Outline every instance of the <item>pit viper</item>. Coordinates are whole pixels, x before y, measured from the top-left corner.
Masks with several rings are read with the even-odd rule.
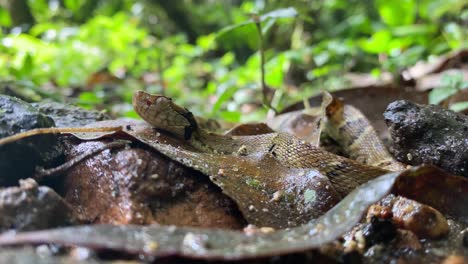
[[[135,110],[140,117],[155,128],[165,131],[186,142],[199,151],[208,153],[247,156],[261,156],[268,155],[276,160],[283,166],[290,168],[313,168],[327,177],[340,195],[345,196],[358,186],[372,179],[394,170],[402,169],[403,165],[390,166],[391,169],[365,164],[331,153],[287,133],[280,132],[246,136],[233,136],[221,135],[209,132],[200,127],[194,116],[189,110],[174,103],[171,98],[160,95],[152,95],[143,91],[139,91],[134,94],[132,103]],[[360,131],[366,142],[365,148],[372,148],[370,140],[375,140],[378,145],[378,138],[370,137],[366,129]],[[351,128],[349,132],[356,133],[355,128],[356,122],[341,123],[342,131]],[[388,154],[383,153],[384,157],[379,157],[381,151],[374,152],[370,151],[369,155],[377,155],[378,159],[388,160]],[[357,142],[360,138],[358,134],[353,141]],[[349,139],[347,144],[352,145]]]

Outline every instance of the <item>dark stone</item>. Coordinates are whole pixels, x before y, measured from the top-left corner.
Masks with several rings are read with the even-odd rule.
[[[11,186],[17,183],[18,179],[31,177],[36,166],[41,165],[49,164],[58,157],[60,156],[60,149],[56,135],[47,134],[49,135],[40,135],[23,139],[12,143],[0,146],[0,186]],[[54,123],[52,119],[42,114],[35,108],[29,104],[17,98],[0,95],[0,138],[10,136],[22,132],[37,128],[42,128],[53,127]]]
[[[0,136],[1,138],[36,128],[51,127],[55,125],[52,119],[42,114],[35,108],[31,105],[17,98],[3,95],[0,95]]]
[[[397,234],[396,230],[397,230],[393,223],[391,219],[381,219],[376,217],[372,217],[370,223],[366,224],[362,230],[364,236],[366,241],[366,247],[370,247],[373,245],[380,243],[385,243],[391,241]]]
[[[32,179],[20,180],[20,187],[11,187],[0,190],[0,231],[12,229],[18,231],[44,229],[67,225],[74,222],[70,208],[62,198],[50,188],[44,186],[40,186]]]
[[[56,127],[78,127],[87,125],[94,122],[109,119],[109,116],[100,111],[86,110],[75,106],[63,104],[55,102],[43,102],[31,104],[35,107],[42,113],[52,118],[55,123]]]
[[[384,114],[385,119],[389,127],[390,133],[394,143],[394,154],[398,160],[411,165],[432,164],[438,166],[451,173],[463,176],[468,177],[468,117],[464,115],[433,105],[420,105],[404,100],[400,100],[390,104]]]

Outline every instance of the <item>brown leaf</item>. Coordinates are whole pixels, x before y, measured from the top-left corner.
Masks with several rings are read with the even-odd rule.
[[[74,227],[23,233],[6,233],[0,236],[0,246],[31,244],[51,244],[86,247],[97,249],[113,250],[128,254],[138,254],[154,256],[178,256],[211,259],[236,260],[280,255],[297,252],[303,252],[320,247],[334,240],[352,228],[360,219],[362,215],[370,205],[378,201],[388,194],[393,187],[395,193],[408,195],[414,194],[417,201],[421,197],[432,197],[427,201],[433,201],[433,206],[440,210],[445,209],[456,214],[466,216],[466,199],[468,192],[466,188],[467,180],[463,178],[450,175],[432,166],[425,166],[408,170],[402,173],[390,173],[370,181],[355,190],[333,208],[315,221],[298,227],[281,230],[271,233],[246,234],[242,232],[216,229],[184,228],[169,226],[122,226],[100,225]],[[428,196],[422,192],[433,193]],[[446,190],[436,192],[437,189]]]
[[[126,130],[126,132],[165,155],[185,165],[201,172],[209,176],[211,180],[221,188],[223,192],[234,200],[249,223],[261,226],[267,226],[277,228],[300,225],[318,217],[327,211],[338,202],[340,198],[327,178],[314,169],[288,168],[281,164],[275,159],[268,155],[262,154],[245,156],[241,153],[219,154],[203,152],[189,145],[184,141],[176,139],[154,129],[145,123],[141,122],[130,126],[132,130]]]
[[[130,254],[139,254],[155,256],[170,256],[174,255],[207,259],[219,259],[230,260],[279,255],[296,252],[301,252],[320,247],[334,240],[352,228],[359,220],[368,207],[386,195],[399,174],[391,173],[373,180],[354,191],[327,213],[315,221],[295,228],[281,230],[272,233],[251,235],[241,232],[216,229],[182,228],[171,226],[121,226],[101,225],[74,227],[16,234],[10,233],[0,235],[0,246],[13,245],[51,243],[59,245],[78,246],[99,249],[113,250]]]

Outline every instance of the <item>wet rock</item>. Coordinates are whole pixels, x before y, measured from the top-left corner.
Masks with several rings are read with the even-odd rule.
[[[18,179],[31,177],[37,165],[41,165],[48,164],[60,156],[60,150],[56,135],[40,135],[21,140],[16,142],[0,146],[0,186],[11,186],[17,183]],[[6,137],[21,132],[37,128],[54,127],[54,123],[52,119],[42,114],[35,108],[29,104],[16,98],[3,95],[0,95],[0,138]]]
[[[3,95],[0,95],[1,122],[0,125],[0,137],[10,136],[19,132],[23,132],[31,129],[49,127],[54,126],[54,123],[52,119],[42,114],[35,108],[31,105],[17,98]]]
[[[362,230],[362,233],[364,237],[366,242],[366,246],[370,247],[371,246],[380,243],[386,243],[392,240],[397,234],[396,228],[390,219],[380,219],[376,217],[373,217],[370,222],[371,223],[366,224]]]
[[[67,173],[65,183],[65,199],[71,204],[74,211],[84,221],[95,223],[134,224],[149,224],[153,223],[189,226],[229,228],[240,229],[244,223],[237,210],[235,204],[221,193],[219,189],[209,182],[206,176],[188,169],[153,151],[141,148],[135,147],[126,149],[107,150],[79,164]],[[70,141],[68,145],[68,154],[70,158],[78,154],[106,143],[101,141],[87,142]]]
[[[368,223],[362,223],[356,226],[349,232],[343,236],[344,241],[343,245],[343,252],[347,253],[356,252],[363,254],[367,249],[371,248],[376,245],[384,244],[387,245],[391,241],[397,236],[397,230],[396,226],[392,223],[391,219],[382,219],[375,217]]]
[[[408,230],[398,229],[397,228],[397,232],[395,240],[392,243],[395,248],[402,249],[406,249],[417,250],[422,248],[422,246],[417,236],[412,232]]]
[[[0,231],[4,231],[10,229],[14,229],[18,231],[42,229],[51,228],[65,225],[74,222],[70,208],[62,198],[50,188],[44,186],[40,186],[32,179],[20,180],[20,187],[11,187],[0,190]]]
[[[98,111],[86,110],[75,106],[62,104],[55,102],[42,102],[31,104],[35,107],[43,114],[48,116],[54,120],[56,127],[77,127],[84,126],[93,122],[109,119],[109,116],[103,113]]]
[[[468,117],[434,105],[420,105],[404,100],[400,100],[390,104],[384,114],[386,122],[389,127],[390,133],[394,143],[394,155],[401,161],[412,165],[427,164],[434,164],[454,174],[460,175],[468,177]]]
[[[407,230],[397,229],[395,236],[392,240],[384,244],[377,244],[371,247],[364,253],[365,259],[365,263],[403,263],[407,264],[414,263],[435,263],[436,258],[433,255],[422,260],[418,253],[423,251],[423,245],[419,241],[416,235],[410,231]]]
[[[439,211],[429,206],[410,199],[399,196],[389,195],[378,204],[371,206],[368,211],[367,220],[371,222],[374,218],[385,219],[390,219],[397,227],[411,231],[421,238],[430,238],[435,239],[443,237],[449,232],[449,228],[447,220]]]

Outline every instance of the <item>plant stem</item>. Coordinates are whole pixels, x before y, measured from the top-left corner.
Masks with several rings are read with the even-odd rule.
[[[161,87],[161,95],[165,95],[166,85],[165,86],[164,76],[163,61],[163,57],[162,50],[160,47],[159,52],[159,54],[157,64],[158,62],[158,68],[159,80]]]
[[[265,82],[265,62],[264,49],[263,36],[261,26],[261,22],[256,19],[255,20],[255,24],[258,32],[259,38],[259,42],[260,64],[261,81],[262,97],[262,103],[269,109],[273,110],[276,114],[277,112],[275,108],[271,106],[271,101],[268,100],[268,90],[267,86]]]

